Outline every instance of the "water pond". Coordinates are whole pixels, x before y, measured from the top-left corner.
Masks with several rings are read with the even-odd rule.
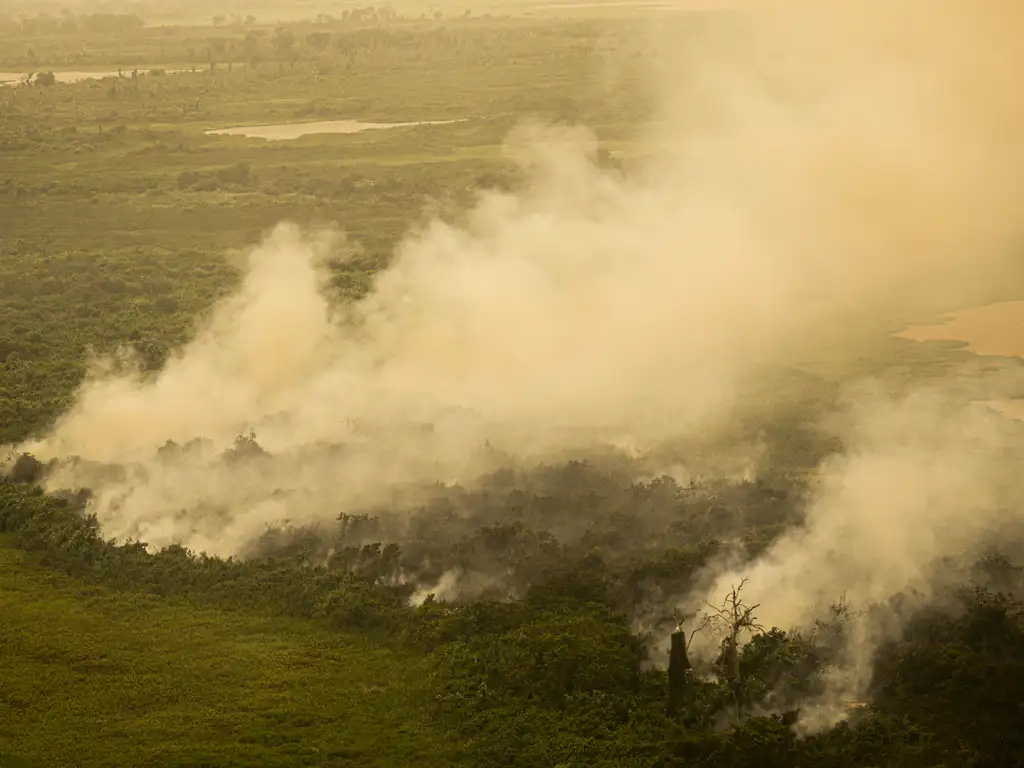
[[[118,77],[119,73],[115,71],[54,71],[53,73],[57,82],[64,83],[73,83],[93,79],[102,79],[112,77]],[[24,80],[31,72],[0,72],[0,87],[17,83]],[[132,69],[122,69],[123,76],[130,77]],[[137,69],[139,74],[148,73],[148,69]]]
[[[969,351],[985,356],[1024,357],[1024,301],[1007,301],[969,309],[953,313],[945,321],[929,325],[911,326],[896,334],[896,336],[917,341],[948,340],[965,342]],[[1012,418],[1024,420],[1024,398],[985,401],[986,405]]]
[[[273,125],[243,126],[205,131],[209,135],[224,135],[263,139],[269,141],[293,140],[310,134],[353,134],[365,131],[425,125],[441,125],[459,122],[454,120],[438,121],[422,121],[398,123],[374,123],[355,120],[330,120],[332,121],[300,122]]]
[[[1007,301],[956,312],[943,322],[930,325],[911,326],[895,335],[918,341],[941,340],[953,340],[966,342],[968,350],[980,355],[1015,356],[1024,358],[1024,301]]]

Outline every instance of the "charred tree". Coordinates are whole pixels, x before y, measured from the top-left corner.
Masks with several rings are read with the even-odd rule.
[[[675,715],[680,711],[687,699],[689,690],[691,665],[687,651],[687,636],[682,630],[678,630],[671,635],[671,646],[668,671],[669,686],[668,707],[669,714]]]
[[[669,684],[668,711],[670,715],[677,714],[691,697],[692,677],[692,665],[689,659],[688,650],[695,636],[711,624],[711,617],[705,615],[693,625],[688,633],[683,627],[686,623],[696,618],[696,614],[690,614],[682,617],[676,615],[676,630],[672,633],[668,672]]]

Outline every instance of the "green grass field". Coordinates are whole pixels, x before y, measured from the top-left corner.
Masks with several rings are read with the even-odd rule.
[[[365,636],[317,628],[309,622],[218,611],[140,594],[89,586],[34,565],[26,554],[0,542],[0,766],[319,766],[375,766],[456,765],[457,747],[444,732],[430,726],[424,707],[424,683],[431,673],[426,659]]]

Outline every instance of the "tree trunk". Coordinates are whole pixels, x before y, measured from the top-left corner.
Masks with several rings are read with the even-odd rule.
[[[689,672],[691,667],[686,648],[686,637],[684,632],[678,631],[671,635],[671,646],[668,673],[669,683],[669,697],[668,708],[670,715],[678,712],[686,700],[689,687]]]

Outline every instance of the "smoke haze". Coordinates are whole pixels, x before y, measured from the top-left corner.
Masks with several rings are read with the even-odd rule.
[[[870,685],[874,652],[882,642],[898,638],[899,627],[919,608],[945,596],[965,575],[952,564],[970,561],[1020,535],[1018,511],[1024,489],[1016,475],[1021,457],[1019,429],[983,406],[958,403],[934,391],[923,391],[898,400],[871,389],[862,389],[833,426],[844,435],[845,450],[819,467],[815,490],[803,525],[786,533],[755,561],[710,568],[710,581],[679,607],[696,608],[706,601],[715,603],[744,578],[743,597],[748,606],[758,604],[757,618],[765,626],[810,628],[840,602],[854,610],[844,629],[846,636],[840,665],[826,683],[824,695],[802,711],[802,727],[812,731],[844,717],[843,704],[861,699]],[[717,638],[698,637],[694,650],[704,658],[717,653]]]
[[[642,452],[679,436],[721,437],[753,406],[738,395],[761,370],[819,356],[852,357],[904,319],[985,299],[1010,279],[1022,223],[1024,102],[1014,81],[1024,69],[1024,5],[1016,1],[839,3],[728,17],[651,64],[663,92],[660,121],[641,138],[656,156],[627,175],[598,166],[594,135],[580,127],[524,125],[507,143],[527,180],[516,193],[485,192],[455,225],[435,220],[409,233],[366,297],[350,307],[332,307],[323,293],[326,261],[346,249],[342,236],[279,226],[251,251],[244,281],[157,375],[98,369],[51,433],[20,448],[43,458],[72,456],[133,467],[105,480],[86,462],[67,464],[48,480],[54,488],[88,484],[97,491],[92,506],[107,534],[225,554],[240,553],[270,524],[335,518],[340,511],[393,500],[401,490],[439,480],[468,480],[496,466],[497,455],[536,459],[606,443]],[[950,405],[934,392],[898,400],[855,387],[836,427],[846,452],[822,466],[804,527],[783,538],[758,562],[712,579],[704,599],[746,575],[764,621],[786,627],[807,625],[843,592],[859,605],[883,602],[912,587],[927,592],[937,558],[984,544],[1015,495],[1002,424],[985,410]],[[230,465],[195,448],[170,461],[153,457],[163,442],[207,438],[218,452],[252,428],[272,457]],[[652,34],[660,51],[674,49],[663,30]]]

